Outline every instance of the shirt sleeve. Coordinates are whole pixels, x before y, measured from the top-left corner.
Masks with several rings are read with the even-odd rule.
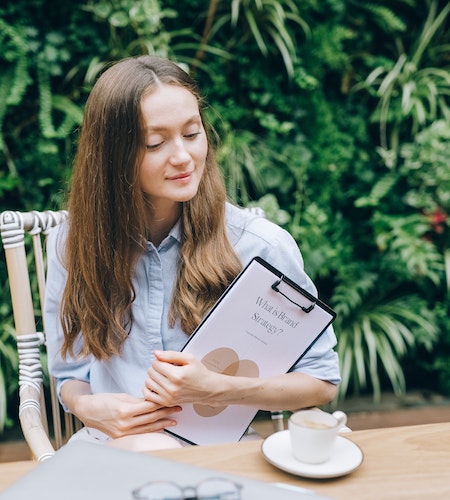
[[[63,333],[61,325],[60,311],[61,301],[67,277],[67,273],[63,265],[61,255],[59,243],[64,239],[66,225],[62,224],[50,231],[47,240],[47,272],[44,305],[44,327],[45,331],[49,373],[56,379],[58,396],[64,409],[68,411],[61,399],[60,394],[62,385],[68,380],[79,380],[89,383],[90,376],[91,357],[75,359],[70,357],[63,359],[61,355],[61,349],[63,341]],[[81,346],[79,341],[75,348],[75,353]]]

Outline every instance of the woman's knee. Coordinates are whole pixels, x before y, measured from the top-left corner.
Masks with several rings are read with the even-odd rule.
[[[107,444],[114,447],[134,451],[142,452],[161,449],[176,448],[183,446],[176,439],[166,434],[158,432],[153,433],[150,433],[131,435],[111,440]]]

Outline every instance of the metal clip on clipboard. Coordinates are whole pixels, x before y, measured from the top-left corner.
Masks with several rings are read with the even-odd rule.
[[[284,293],[278,288],[279,284],[283,281],[284,275],[282,275],[279,279],[272,284],[271,288],[275,291],[279,293],[292,303],[300,308],[306,313],[310,313],[314,308],[316,304],[316,299],[308,299],[311,301],[311,305],[308,307],[303,306],[294,301]]]

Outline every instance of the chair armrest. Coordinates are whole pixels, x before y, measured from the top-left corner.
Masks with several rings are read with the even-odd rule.
[[[25,439],[32,452],[34,458],[39,462],[44,461],[54,455],[55,451],[42,422],[41,411],[41,401],[40,392],[34,387],[25,385],[20,388],[20,399],[19,416],[20,422]]]

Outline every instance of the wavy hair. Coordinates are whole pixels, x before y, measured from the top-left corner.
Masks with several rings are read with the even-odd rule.
[[[158,84],[176,85],[188,89],[197,99],[209,146],[204,172],[197,193],[192,200],[182,204],[181,223],[182,242],[177,275],[168,321],[172,328],[178,320],[183,331],[190,334],[241,269],[241,263],[228,239],[225,224],[225,209],[226,193],[224,183],[214,155],[211,130],[205,122],[201,104],[202,100],[195,81],[174,62],[154,56],[143,56],[135,58],[127,58],[111,66],[101,75],[91,92],[86,104],[68,200],[69,221],[64,257],[68,275],[61,306],[61,314],[64,337],[62,355],[92,355],[101,361],[120,354],[133,320],[131,310],[135,295],[132,279],[136,263],[146,248],[146,203],[139,181],[139,168],[145,152],[145,131],[140,101]],[[76,341],[82,335],[82,352],[75,352]]]

